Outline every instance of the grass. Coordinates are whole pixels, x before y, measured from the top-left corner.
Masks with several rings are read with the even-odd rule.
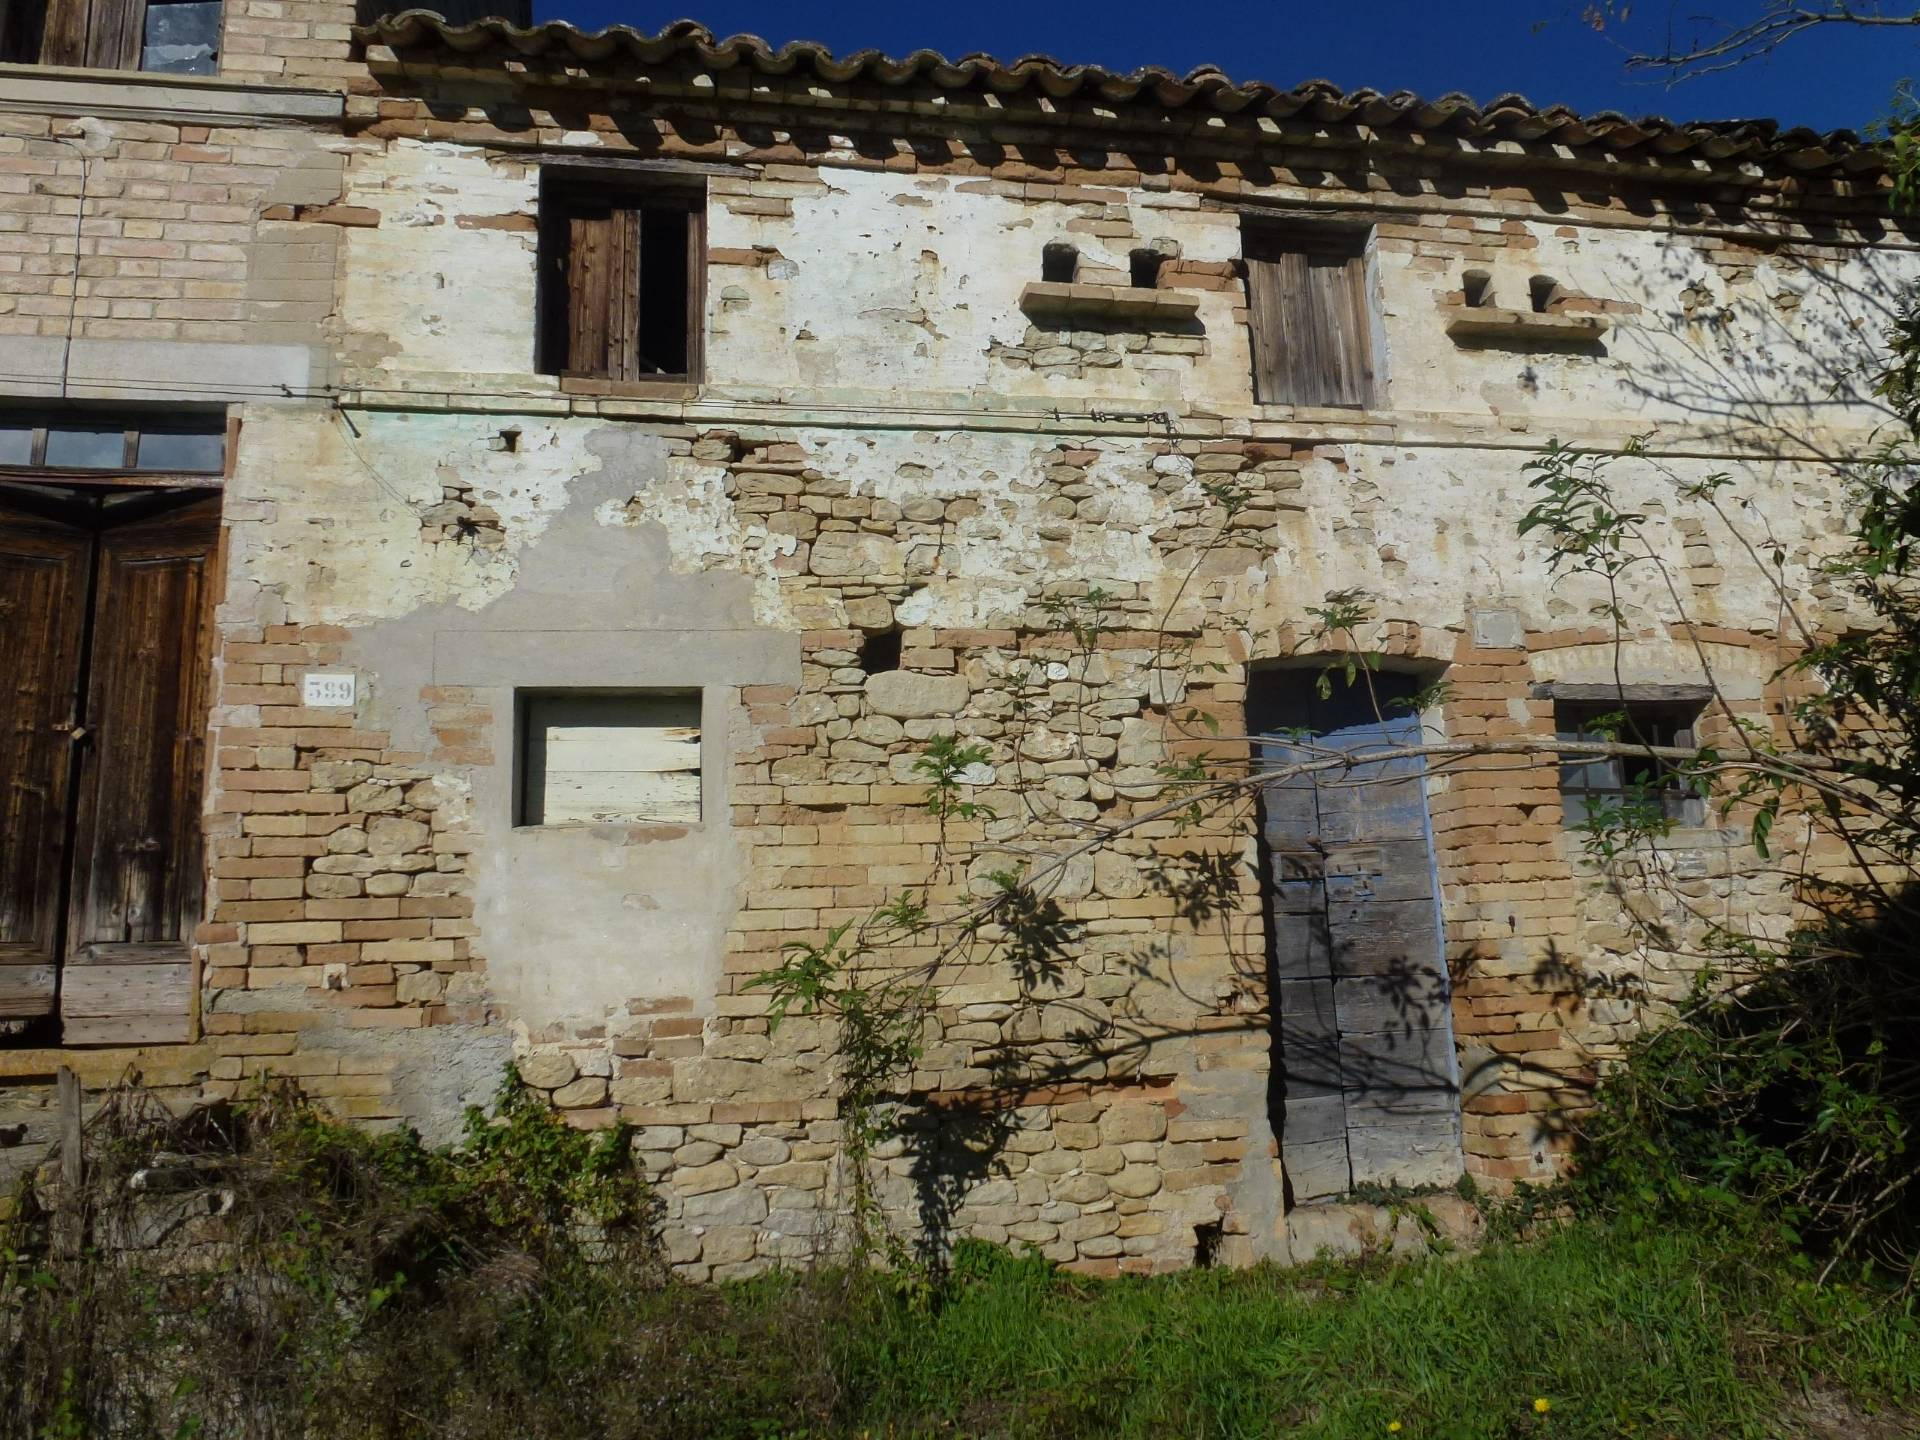
[[[1402,1440],[1499,1440],[1503,1437],[1823,1437],[1876,1440],[1920,1434],[1920,1330],[1912,1301],[1852,1286],[1813,1287],[1794,1266],[1727,1259],[1691,1235],[1580,1223],[1526,1244],[1497,1243],[1479,1256],[1091,1281],[982,1246],[962,1246],[955,1274],[930,1290],[884,1274],[827,1269],[723,1286],[660,1285],[646,1270],[571,1261],[511,1274],[500,1289],[479,1273],[444,1293],[390,1303],[348,1337],[278,1332],[273,1363],[243,1360],[228,1314],[184,1344],[143,1355],[163,1402],[138,1419],[124,1400],[65,1404],[31,1427],[0,1386],[0,1433],[38,1440],[104,1437],[391,1440],[611,1440],[738,1436],[772,1440],[899,1437],[1398,1437]],[[117,1367],[132,1358],[131,1331],[96,1339]]]
[[[841,1343],[853,1431],[1013,1435],[1404,1437],[1771,1435],[1816,1432],[1793,1418],[1806,1393],[1841,1394],[1857,1416],[1911,1402],[1920,1386],[1920,1329],[1911,1306],[1849,1290],[1814,1291],[1792,1270],[1722,1262],[1686,1236],[1577,1225],[1528,1246],[1500,1245],[1471,1260],[1188,1275],[1090,1284],[1054,1275],[1033,1261],[980,1265],[936,1307],[885,1306]]]
[[[460,1151],[430,1153],[403,1137],[374,1139],[272,1098],[209,1129],[126,1099],[89,1168],[92,1234],[112,1234],[127,1204],[126,1171],[156,1149],[218,1158],[234,1198],[213,1247],[193,1254],[65,1255],[31,1214],[0,1237],[0,1440],[657,1440],[661,1437],[1298,1437],[1500,1440],[1504,1437],[1816,1436],[1868,1440],[1920,1435],[1920,1310],[1915,1299],[1870,1280],[1814,1285],[1811,1265],[1756,1223],[1656,1221],[1638,1213],[1544,1227],[1529,1241],[1494,1240],[1478,1255],[1093,1281],[980,1243],[962,1244],[942,1279],[832,1266],[724,1287],[669,1283],[645,1225],[649,1201],[600,1144],[510,1094]],[[598,1216],[584,1248],[569,1216]]]

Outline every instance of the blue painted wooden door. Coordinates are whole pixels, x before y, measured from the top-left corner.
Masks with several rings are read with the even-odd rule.
[[[1460,1172],[1457,1092],[1432,838],[1421,758],[1404,757],[1274,781],[1263,793],[1263,831],[1268,865],[1282,1158],[1295,1202],[1341,1194],[1361,1185],[1449,1184]],[[1350,688],[1336,677],[1331,697],[1317,695],[1317,673],[1292,671],[1270,677],[1296,693],[1274,695],[1252,715],[1258,730],[1292,729],[1298,742],[1263,745],[1264,763],[1274,768],[1333,753],[1364,755],[1419,743],[1418,719],[1391,707],[1412,685],[1405,677],[1375,675]]]

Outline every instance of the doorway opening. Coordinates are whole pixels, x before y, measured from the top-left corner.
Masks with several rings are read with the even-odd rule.
[[[1276,775],[1260,792],[1261,858],[1267,917],[1273,1044],[1271,1110],[1290,1196],[1296,1205],[1371,1187],[1451,1184],[1461,1172],[1458,1096],[1434,848],[1421,757],[1403,753],[1419,743],[1420,719],[1410,708],[1421,677],[1362,669],[1353,679],[1315,667],[1256,670],[1250,676],[1247,709],[1259,764]],[[1380,756],[1331,771],[1291,770],[1320,758]]]
[[[189,949],[203,901],[202,806],[220,495],[217,480],[175,484],[91,476],[24,480],[0,475],[0,613],[10,673],[0,691],[0,1040],[13,1044],[145,1044],[190,1040],[194,999]]]

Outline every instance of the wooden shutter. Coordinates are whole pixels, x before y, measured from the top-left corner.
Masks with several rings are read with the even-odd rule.
[[[576,209],[568,219],[566,372],[617,380],[638,378],[641,257],[639,211],[610,205]]]
[[[92,732],[80,786],[61,1010],[66,1043],[150,1043],[191,1038],[192,982],[187,948],[202,905],[201,789],[204,772],[212,566],[220,501],[209,497],[161,517],[107,531],[101,536],[87,713]]]
[[[701,700],[699,695],[619,694],[556,694],[529,697],[523,717],[521,824],[699,822],[701,815]]]
[[[49,0],[42,37],[40,64],[80,66],[111,69],[137,69],[141,55],[146,0]]]
[[[1297,777],[1267,786],[1262,799],[1276,970],[1274,1003],[1284,1104],[1281,1127],[1283,1164],[1296,1202],[1344,1193],[1361,1184],[1443,1185],[1458,1177],[1460,1157],[1448,988],[1439,931],[1438,898],[1422,763],[1409,759],[1360,765],[1338,778]],[[1359,720],[1335,713],[1312,742],[1317,749],[1363,750],[1419,742],[1417,719]],[[1304,758],[1305,751],[1269,752],[1271,766]]]
[[[0,506],[0,649],[6,660],[0,671],[0,1018],[25,1018],[52,1013],[56,989],[56,948],[78,693],[92,547],[90,534]]]
[[[1246,238],[1245,253],[1256,398],[1260,403],[1328,407],[1364,407],[1371,402],[1374,387],[1364,253],[1343,235],[1297,238],[1283,234],[1252,232]]]

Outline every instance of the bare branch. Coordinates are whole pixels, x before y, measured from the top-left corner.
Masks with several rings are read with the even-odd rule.
[[[1843,0],[1822,4],[1797,3],[1793,0],[1771,0],[1759,16],[1745,22],[1720,25],[1717,36],[1682,41],[1671,38],[1662,50],[1630,53],[1626,61],[1627,69],[1662,73],[1670,84],[1732,69],[1764,57],[1790,41],[1812,31],[1841,26],[1895,29],[1920,28],[1920,12],[1904,6],[1847,3]]]

